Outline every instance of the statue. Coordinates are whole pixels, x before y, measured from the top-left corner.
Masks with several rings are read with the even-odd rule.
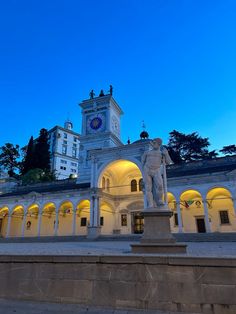
[[[110,95],[113,95],[113,86],[111,84],[109,90]]]
[[[104,93],[103,88],[100,92],[99,97],[101,97],[105,96]]]
[[[90,95],[90,99],[93,99],[95,95],[94,90],[92,89],[89,95]]]
[[[153,149],[144,153],[142,157],[142,163],[143,167],[144,175],[143,177],[148,208],[151,208],[165,205],[165,202],[163,200],[163,195],[166,202],[166,172],[165,165],[173,163],[166,148],[162,146],[162,140],[159,138],[155,138],[151,143]]]

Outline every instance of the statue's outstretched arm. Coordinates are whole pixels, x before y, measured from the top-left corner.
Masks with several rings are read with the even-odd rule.
[[[163,152],[164,154],[165,161],[167,165],[173,164],[173,162],[170,157],[167,149],[165,148]]]

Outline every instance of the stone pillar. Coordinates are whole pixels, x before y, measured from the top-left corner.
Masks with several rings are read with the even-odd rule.
[[[207,201],[205,200],[203,200],[203,205],[205,220],[206,232],[211,232],[211,228],[209,220],[208,208]]]
[[[42,220],[42,212],[39,211],[38,216],[38,221],[37,232],[37,236],[40,237],[41,224]]]
[[[73,211],[73,215],[72,230],[72,235],[76,235],[76,207]]]
[[[10,211],[9,209],[8,223],[7,221],[7,223],[6,238],[8,238],[10,233],[11,221],[12,215],[11,217]]]
[[[96,189],[93,189],[91,193],[90,210],[90,226],[88,226],[88,233],[87,237],[90,239],[94,239],[100,236],[101,231],[100,222],[100,216],[99,201],[99,197]]]
[[[27,212],[26,214],[24,213],[22,224],[21,235],[21,237],[24,237],[25,228],[25,224],[27,216]]]
[[[59,211],[56,211],[56,214],[54,228],[54,236],[57,236],[58,234],[58,221]]]
[[[232,198],[233,205],[234,209],[234,213],[236,217],[236,199]]]
[[[178,227],[179,233],[182,233],[183,231],[182,217],[181,212],[180,206],[180,202],[176,202],[176,206],[178,219]]]

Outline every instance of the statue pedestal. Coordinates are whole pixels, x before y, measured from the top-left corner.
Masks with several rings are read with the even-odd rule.
[[[88,233],[87,231],[87,239],[89,239],[93,240],[97,238],[101,235],[101,229],[100,225],[99,227],[95,227],[89,226],[87,228]]]
[[[171,254],[180,253],[186,253],[186,244],[176,243],[175,239],[171,233],[169,220],[172,215],[172,213],[166,205],[165,205],[154,208],[149,208],[143,211],[142,213],[144,217],[144,231],[143,235],[139,244],[135,244],[131,245],[133,253],[167,253]]]

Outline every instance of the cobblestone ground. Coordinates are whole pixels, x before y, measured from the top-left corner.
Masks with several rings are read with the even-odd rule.
[[[23,301],[1,300],[0,298],[0,314],[182,314],[177,312],[174,313],[170,312],[166,312],[155,310],[156,311],[134,310],[113,310],[98,308],[92,308],[82,307],[78,305],[74,304],[63,304],[53,303],[35,302]]]
[[[103,242],[65,242],[43,243],[0,243],[0,255],[129,255],[133,253],[131,253],[130,244],[133,242],[125,241],[105,241]],[[236,242],[187,242],[187,256],[224,257],[236,257]]]

